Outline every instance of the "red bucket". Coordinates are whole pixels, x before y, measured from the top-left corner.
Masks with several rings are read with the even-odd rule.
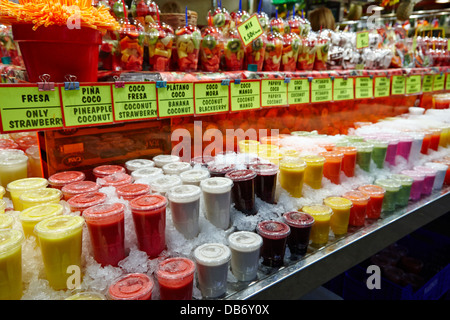
[[[18,24],[12,26],[14,40],[19,44],[28,76],[30,82],[39,82],[41,74],[50,74],[50,81],[55,82],[66,82],[66,75],[73,75],[77,77],[76,81],[83,82],[97,82],[99,46],[102,38],[100,31],[90,28],[70,29],[66,26],[51,26],[47,27],[41,26],[35,31],[32,30],[33,25],[29,24]]]

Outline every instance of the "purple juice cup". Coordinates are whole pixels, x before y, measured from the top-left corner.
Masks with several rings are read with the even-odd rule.
[[[401,135],[398,140],[397,150],[396,155],[403,157],[406,161],[409,161],[413,139],[411,136],[405,135]]]
[[[421,198],[423,186],[424,185],[425,175],[422,173],[418,171],[412,170],[404,170],[400,173],[409,176],[414,179],[411,188],[410,196],[410,200],[415,201],[419,200]]]
[[[418,166],[414,167],[414,170],[424,174],[425,178],[424,177],[424,182],[422,190],[422,195],[429,195],[432,193],[435,180],[437,172],[437,170],[430,167],[422,166]]]

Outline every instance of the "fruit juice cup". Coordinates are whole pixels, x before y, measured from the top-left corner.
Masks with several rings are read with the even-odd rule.
[[[73,196],[85,193],[96,192],[101,188],[101,186],[95,182],[91,181],[89,181],[83,180],[85,181],[73,182],[62,187],[63,198],[65,201],[69,200]]]
[[[128,201],[132,200],[140,196],[149,194],[151,193],[150,186],[146,184],[142,183],[131,183],[129,184],[123,185],[116,188],[116,192],[118,197]]]
[[[143,179],[149,182],[159,177],[164,176],[164,173],[162,169],[157,167],[144,167],[131,172],[131,177],[132,177],[134,181],[139,181],[137,180]]]
[[[388,142],[387,141],[377,140],[367,140],[367,142],[373,145],[372,153],[371,157],[375,164],[377,168],[383,168],[385,162],[387,151],[388,146]]]
[[[192,239],[198,236],[200,230],[199,223],[200,204],[201,188],[194,185],[180,185],[170,188],[168,191],[168,198],[172,216],[173,223],[178,232],[179,232],[187,239]]]
[[[261,26],[264,32],[266,32],[270,30],[270,20],[269,16],[264,12],[260,11],[256,13],[257,16]]]
[[[300,157],[300,152],[294,149],[287,148],[285,147],[281,147],[280,149],[280,153],[281,153],[283,157]]]
[[[174,175],[166,176],[168,175],[163,175],[158,177],[154,180],[150,182],[150,185],[152,192],[160,194],[164,196],[166,195],[169,190],[173,187],[178,186],[183,184],[181,178],[178,176]]]
[[[249,70],[249,65],[256,65],[256,71],[259,72],[263,70],[263,66],[265,54],[266,45],[266,41],[267,35],[263,34],[248,45],[245,49],[245,53],[244,70]]]
[[[193,72],[197,71],[198,67],[198,63],[201,40],[201,33],[199,29],[195,26],[188,25],[188,26],[179,27],[175,32],[175,36],[176,49],[174,55],[175,60],[177,69],[176,71],[185,72]]]
[[[207,167],[211,177],[225,177],[225,175],[229,172],[233,171],[236,167],[235,164],[223,164],[221,163],[217,164],[213,164]]]
[[[148,27],[147,37],[146,37],[148,49],[149,59],[149,63],[150,71],[164,72],[170,70],[170,60],[171,62],[173,44],[175,36],[172,27],[164,23],[158,24],[153,24]]]
[[[341,169],[347,177],[354,177],[355,173],[355,169],[356,161],[357,150],[355,147],[349,146],[335,146],[332,150],[343,154]]]
[[[63,207],[61,204],[53,203],[47,204],[42,204],[31,207],[21,211],[19,215],[19,219],[21,223],[25,237],[35,236],[34,232],[34,228],[36,224],[45,219],[51,217],[55,216],[59,216],[63,214]]]
[[[445,148],[449,145],[450,141],[450,127],[449,125],[445,125],[441,127],[441,135],[439,143],[439,145]]]
[[[195,264],[191,259],[180,257],[164,259],[158,266],[156,273],[156,277],[160,288],[160,300],[192,300],[193,284],[195,269]]]
[[[154,162],[156,167],[161,168],[166,164],[176,162],[180,162],[181,160],[179,156],[173,155],[166,155],[162,154],[164,155],[158,155],[152,158],[154,159],[152,159]]]
[[[290,33],[285,35],[284,36],[281,63],[281,71],[293,72],[296,71],[299,51],[301,38],[294,33]]]
[[[384,140],[385,138],[388,142],[388,145],[386,153],[386,156],[385,161],[390,164],[388,165],[395,166],[396,164],[396,158],[399,140],[395,138],[391,137],[383,137]]]
[[[447,166],[447,170],[445,175],[444,184],[446,185],[450,185],[450,160],[444,159],[436,159],[431,162],[435,163],[439,163],[443,164]]]
[[[403,158],[407,161],[409,161],[413,139],[411,136],[404,135],[400,135],[398,139],[399,140],[397,148],[397,155],[402,157]]]
[[[35,145],[28,148],[27,148],[25,152],[28,157],[29,161],[29,171],[28,176],[33,177],[43,177],[41,165],[41,159],[39,146]]]
[[[168,202],[166,197],[156,194],[148,194],[136,198],[130,201],[129,203],[133,219],[139,250],[146,252],[149,257],[153,259],[159,255],[166,247],[165,233],[166,225],[166,210]]]
[[[301,207],[301,211],[312,216],[314,220],[314,223],[311,228],[310,234],[311,244],[314,246],[319,246],[324,245],[328,242],[329,238],[330,226],[330,222],[333,212],[331,208],[325,205],[310,205]]]
[[[382,211],[383,202],[384,198],[385,190],[383,187],[375,185],[363,185],[358,187],[358,191],[364,193],[370,197],[367,205],[366,214],[367,219],[379,219]]]
[[[125,205],[121,203],[114,203],[112,204],[102,204],[91,207],[83,211],[83,218],[84,218],[89,232],[91,245],[93,250],[93,256],[95,260],[103,266],[110,265],[117,268],[119,262],[126,257],[124,240],[125,236],[124,221],[124,217]]]
[[[435,151],[437,151],[439,147],[441,134],[442,130],[439,128],[428,129],[431,133],[431,137],[430,141],[429,148]]]
[[[255,198],[255,182],[257,174],[255,171],[248,169],[242,170],[234,170],[229,172],[225,174],[225,177],[233,181],[232,194],[232,201],[234,204],[235,209],[247,215],[255,215],[257,212]]]
[[[283,214],[284,221],[290,228],[290,233],[287,240],[287,245],[290,251],[291,255],[298,256],[303,256],[307,253],[307,249],[310,243],[310,239],[311,229],[314,223],[314,218],[309,214],[302,212],[296,211],[292,211]]]
[[[35,233],[38,239],[47,278],[51,287],[56,290],[62,290],[67,289],[67,281],[71,274],[67,272],[69,267],[78,266],[81,270],[82,250],[82,236],[83,226],[85,222],[83,218],[79,216],[62,215],[45,219],[35,225]]]
[[[335,236],[341,236],[346,234],[348,230],[349,221],[351,208],[353,207],[352,201],[346,198],[340,197],[328,197],[324,199],[324,204],[329,207],[333,210],[333,214],[330,219],[330,227],[333,232]]]
[[[0,184],[5,187],[11,182],[14,181],[27,178],[28,176],[28,158],[26,155],[17,153],[10,152],[0,151]]]
[[[321,157],[322,155],[326,160],[324,164],[323,171],[323,176],[328,179],[333,183],[336,184],[340,184],[340,176],[344,154],[340,152],[332,151],[326,151],[328,152],[324,152],[320,153]]]
[[[424,164],[427,167],[429,167],[437,171],[434,184],[433,187],[434,190],[438,190],[442,189],[448,167],[449,166],[440,163],[428,162]]]
[[[190,184],[198,186],[200,186],[201,181],[210,178],[210,174],[208,170],[206,169],[192,169],[187,171],[183,172],[179,175],[181,179],[183,184]]]
[[[245,52],[245,48],[243,43],[241,39],[236,30],[230,30],[229,34],[224,39],[224,51],[225,71],[239,71],[243,70],[244,64]]]
[[[401,186],[401,185],[398,181],[391,179],[379,179],[375,180],[375,185],[381,186],[385,189],[385,193],[384,197],[383,202],[382,212],[389,212],[394,211],[396,207],[398,194],[400,190]]]
[[[414,181],[414,179],[409,176],[401,174],[392,174],[391,178],[397,181],[401,184],[401,187],[397,197],[397,205],[401,207],[406,206],[408,203],[410,198],[412,185]]]
[[[10,230],[0,230],[0,300],[20,300],[23,294],[22,275],[22,243],[24,239],[22,232],[12,229]]]
[[[228,246],[220,243],[206,243],[199,246],[194,250],[193,254],[196,264],[198,286],[204,298],[218,298],[224,296],[227,290],[227,281],[228,273],[231,257],[231,251]]]
[[[100,178],[97,179],[97,183],[102,187],[113,187],[117,188],[117,187],[132,183],[133,181],[132,176],[128,174],[124,173],[116,173],[118,174],[114,174]]]
[[[0,231],[4,230],[8,230],[13,228],[15,220],[14,216],[8,213],[3,213],[1,214],[0,215]]]
[[[208,221],[218,228],[225,230],[229,228],[230,224],[231,190],[233,186],[233,182],[231,179],[223,177],[212,177],[201,181],[200,186],[202,191],[205,211],[205,216]]]
[[[352,202],[352,206],[350,210],[349,223],[348,221],[349,226],[359,227],[364,226],[367,215],[367,209],[370,198],[367,194],[362,192],[358,190],[354,190],[352,191],[348,191],[341,196],[348,199]]]
[[[353,144],[353,146],[355,146],[357,150],[356,162],[359,167],[365,171],[369,172],[370,170],[370,166],[372,159],[373,148],[373,144],[366,142],[358,142]]]
[[[230,234],[228,238],[228,242],[231,252],[231,259],[230,263],[231,271],[238,281],[252,281],[256,279],[259,265],[260,251],[263,241],[261,236],[255,232],[243,231],[237,231]]]
[[[149,159],[133,159],[125,162],[125,167],[130,174],[134,171],[135,171],[142,168],[154,167],[155,165],[153,161]]]
[[[64,299],[65,300],[107,300],[106,296],[100,293],[92,291],[86,291],[84,292],[80,292],[72,295]]]
[[[303,188],[305,171],[307,166],[306,162],[298,158],[293,158],[289,157],[281,159],[279,166],[279,180],[281,187],[285,190],[292,196],[298,198],[302,197],[302,192]]]
[[[424,174],[424,179],[422,191],[422,195],[429,195],[432,193],[435,179],[438,171],[430,167],[422,166],[417,166],[413,168],[415,169],[414,170]]]
[[[105,203],[107,196],[105,193],[99,192],[90,192],[88,193],[84,193],[76,195],[70,198],[67,202],[69,205],[71,212],[80,212],[80,215],[82,215],[83,211],[88,208],[97,205]]]
[[[103,178],[106,176],[119,173],[126,173],[126,169],[122,166],[118,165],[100,165],[102,166],[98,166],[93,169],[93,173],[96,178]]]
[[[411,132],[413,133],[409,133],[413,139],[410,152],[409,161],[413,163],[419,159],[421,149],[424,137],[424,134],[417,132]]]
[[[320,189],[322,186],[322,181],[324,169],[324,165],[326,161],[325,157],[318,155],[308,155],[299,157],[306,162],[306,167],[304,177],[304,182],[312,188],[315,189]]]
[[[256,172],[255,185],[255,195],[264,201],[271,204],[275,204],[275,197],[277,181],[278,171],[279,170],[278,166],[272,163],[266,164],[262,163],[260,164],[254,164],[249,166],[249,170],[250,169]]]
[[[329,49],[330,45],[329,43],[329,39],[322,37],[319,36],[315,42],[315,46],[314,49],[315,53],[314,66],[314,70],[319,71],[323,71],[327,70],[328,54]]]
[[[411,186],[410,196],[410,200],[415,201],[419,200],[421,198],[425,177],[426,176],[422,173],[414,170],[404,170],[400,172],[402,173],[400,174],[406,175],[412,178],[413,178],[413,182]]]
[[[223,37],[219,29],[215,27],[207,27],[202,30],[202,40],[200,48],[200,70],[208,72],[219,72],[220,68],[221,57],[224,51],[224,44]]]
[[[272,72],[280,71],[281,65],[281,60],[283,48],[283,38],[281,34],[275,31],[267,34],[267,40],[264,58],[263,71],[267,71]]]
[[[287,239],[290,233],[290,227],[286,223],[278,221],[266,220],[258,223],[256,230],[258,234],[262,237],[263,241],[261,249],[261,256],[263,259],[262,264],[266,266],[273,267],[280,267],[284,265],[284,259],[287,242]]]
[[[424,132],[423,130],[424,136],[424,137],[421,149],[421,153],[426,155],[428,152],[430,145],[432,134],[432,132],[425,130]]]
[[[141,27],[139,26],[127,23],[123,23],[121,27],[119,33],[120,66],[123,71],[142,71],[142,68],[144,56],[144,47],[145,35]]]
[[[148,275],[141,273],[131,273],[122,276],[116,280],[109,286],[108,291],[108,298],[111,300],[151,300],[154,283],[152,279]]]
[[[59,189],[61,190],[64,185],[74,182],[82,181],[85,180],[85,175],[83,172],[79,171],[62,171],[64,172],[59,172],[52,175],[48,177],[49,186],[53,188]]]
[[[170,163],[163,166],[162,168],[165,175],[178,175],[178,177],[181,173],[192,169],[190,163],[186,162],[176,162],[174,163]]]
[[[33,190],[42,189],[48,187],[48,180],[44,178],[25,178],[21,179],[15,180],[8,184],[6,189],[9,193],[14,206],[14,210],[18,211],[22,211],[22,204],[20,200],[20,196],[23,192]]]

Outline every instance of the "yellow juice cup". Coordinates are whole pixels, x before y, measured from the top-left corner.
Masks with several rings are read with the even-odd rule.
[[[306,167],[306,162],[299,158],[291,157],[285,157],[280,160],[279,167],[279,179],[281,187],[291,194],[294,197],[298,198],[302,196],[303,185],[304,181],[304,175]]]
[[[42,188],[44,189],[31,190],[23,192],[20,196],[19,199],[22,205],[22,210],[24,210],[40,204],[59,203],[62,197],[62,191],[58,189],[52,188]]]
[[[326,161],[325,157],[318,155],[307,155],[300,158],[306,162],[304,182],[314,189],[320,189],[322,186],[323,170],[325,161]]]
[[[4,214],[6,209],[6,201],[2,199],[0,199],[0,214]]]
[[[330,220],[333,214],[333,212],[331,208],[325,205],[310,205],[302,207],[301,211],[311,215],[314,219],[314,224],[312,225],[310,237],[312,245],[323,245],[327,243],[329,239],[330,224]]]
[[[25,209],[19,213],[19,218],[20,222],[21,222],[25,237],[34,236],[34,229],[37,223],[49,217],[58,216],[63,214],[63,206],[60,204],[52,203],[50,204],[44,204],[38,205]]]
[[[80,216],[63,215],[47,218],[36,224],[35,229],[41,251],[47,278],[51,287],[57,290],[68,289],[67,281],[71,273],[68,273],[68,267],[77,266],[81,269],[82,239],[82,232],[84,223],[84,219]]]
[[[278,149],[274,150],[270,149],[266,149],[268,150],[260,151],[258,152],[258,156],[261,158],[271,162],[272,163],[278,165],[280,161],[283,157],[283,154],[279,152],[279,150]]]
[[[0,230],[0,300],[20,300],[23,294],[22,277],[22,247],[23,235],[21,231],[10,229],[12,230]]]
[[[256,140],[240,140],[238,143],[240,153],[253,153],[257,154],[258,152],[258,147],[260,144],[260,142]]]
[[[0,183],[4,188],[11,182],[19,179],[23,179],[28,177],[28,158],[25,154],[18,152],[10,152],[6,150],[2,150],[0,153]]]
[[[0,199],[4,199],[3,198],[6,192],[6,189],[2,186],[0,186]]]
[[[3,230],[5,230],[12,229],[14,222],[14,217],[10,214],[0,214],[0,231]]]
[[[284,147],[281,147],[280,149],[280,153],[284,156],[282,157],[299,157],[300,155],[300,154],[297,150]]]
[[[439,145],[445,148],[446,147],[448,146],[450,137],[450,127],[448,126],[442,126],[441,129],[441,134],[439,142]]]
[[[352,208],[353,204],[351,200],[341,197],[329,197],[324,200],[324,204],[328,206],[333,210],[333,214],[330,220],[330,226],[335,236],[339,236],[343,235],[347,233],[351,208]]]
[[[7,186],[7,190],[9,191],[14,208],[17,212],[22,210],[22,205],[19,198],[22,193],[29,190],[33,190],[45,188],[48,186],[48,181],[44,178],[23,178],[25,179],[20,179],[10,182]]]

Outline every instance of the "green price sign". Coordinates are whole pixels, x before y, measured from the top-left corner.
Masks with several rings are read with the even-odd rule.
[[[343,78],[335,78],[334,82],[333,91],[333,100],[335,101],[350,100],[354,99],[354,79],[352,78],[345,79]]]
[[[311,102],[327,102],[332,100],[332,80],[329,78],[316,78],[318,79],[313,79],[311,83]]]
[[[203,83],[195,83],[195,114],[212,114],[225,112],[229,112],[229,88],[227,85],[223,85],[219,82],[207,83]]]
[[[450,90],[450,73],[448,73],[446,77],[446,90]]]
[[[261,89],[261,81],[242,81],[239,83],[230,83],[230,89],[231,111],[239,111],[246,110],[257,109],[261,107],[260,101],[261,97],[260,95]]]
[[[425,75],[423,76],[422,91],[425,92],[431,92],[433,89],[433,79],[434,81],[433,75]]]
[[[122,88],[113,87],[114,111],[114,120],[117,121],[138,120],[156,118],[157,114],[156,83],[136,83],[134,84],[127,84]]]
[[[368,31],[365,31],[361,32],[357,32],[356,35],[356,43],[357,49],[360,49],[365,48],[369,46],[369,33]]]
[[[64,123],[65,127],[71,127],[86,126],[100,124],[108,124],[113,123],[113,109],[112,102],[111,85],[97,85],[93,86],[85,85],[80,85],[79,90],[66,90],[65,88],[61,88],[61,95],[63,107]]]
[[[162,88],[158,88],[158,111],[160,117],[169,117],[185,115],[194,115],[194,84],[190,82],[182,83],[175,82],[173,83],[167,83],[167,86]]]
[[[375,77],[374,80],[374,97],[377,98],[382,97],[386,97],[390,95],[390,79],[386,77]]]
[[[39,91],[37,86],[0,86],[0,111],[2,122],[2,126],[3,132],[8,132],[32,130],[47,129],[53,129],[62,128],[63,124],[61,108],[60,97],[58,87],[53,91]]]
[[[283,106],[287,105],[287,91],[288,85],[282,80],[261,80],[261,106],[266,107]]]
[[[412,75],[414,76],[409,76],[406,80],[406,93],[409,94],[413,94],[420,93],[421,91],[421,76],[419,75]]]
[[[310,102],[310,84],[308,80],[306,79],[291,79],[291,80],[288,85],[288,104],[291,105],[301,104],[305,104]]]
[[[357,99],[372,98],[373,96],[373,80],[369,77],[357,77],[355,80],[355,98]]]
[[[434,78],[433,91],[440,91],[444,89],[444,86],[445,78],[444,74],[437,74],[433,76],[435,77]]]
[[[256,14],[254,14],[248,19],[239,25],[238,24],[237,30],[244,44],[244,46],[247,46],[253,41],[263,34],[263,30],[261,26],[258,18]]]
[[[406,81],[404,76],[403,75],[401,76],[393,76],[392,79],[392,85],[391,94],[394,95],[400,95],[405,94],[405,85]]]

